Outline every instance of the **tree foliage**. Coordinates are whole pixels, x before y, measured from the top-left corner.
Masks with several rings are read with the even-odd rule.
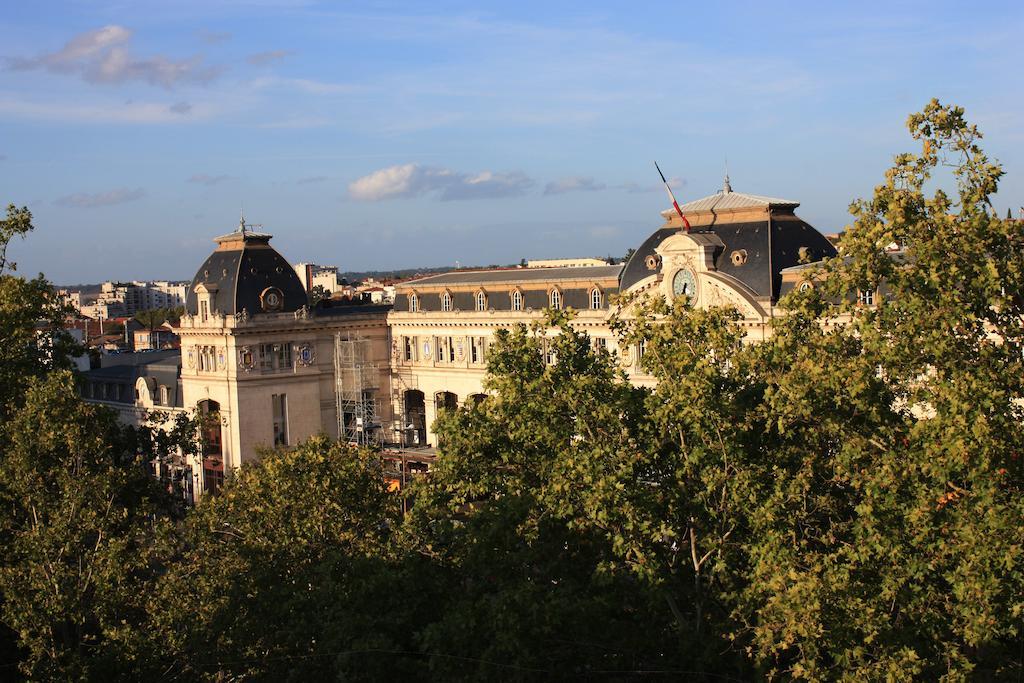
[[[170,517],[176,508],[166,492],[161,491],[147,464],[168,446],[165,437],[120,425],[111,411],[80,401],[70,372],[59,372],[30,382],[21,410],[0,429],[0,535],[6,548],[0,563],[0,609],[5,623],[17,633],[25,655],[21,671],[33,678],[95,678],[117,671],[124,663],[119,656],[118,642],[145,614],[140,592],[155,579],[150,562],[155,518]]]
[[[489,350],[485,399],[442,414],[435,425],[441,447],[432,473],[401,494],[388,491],[379,457],[319,437],[241,468],[222,491],[179,519],[140,465],[196,431],[193,424],[168,437],[117,428],[109,415],[74,398],[70,376],[32,362],[29,331],[50,310],[44,281],[26,309],[4,309],[4,335],[26,342],[4,357],[6,420],[0,430],[0,529],[7,551],[0,563],[1,615],[20,637],[23,671],[33,677],[185,679],[445,679],[628,678],[655,673],[690,679],[924,680],[1011,679],[1022,675],[1024,411],[1024,227],[996,217],[989,201],[1003,172],[986,158],[962,110],[933,102],[908,122],[921,151],[899,155],[870,199],[855,202],[839,256],[806,271],[814,286],[786,297],[767,342],[749,343],[735,311],[651,298],[623,300],[613,322],[623,348],[643,349],[644,388],[627,382],[619,357],[593,347],[567,314],[553,311],[541,324],[498,331]],[[861,305],[859,293],[877,290],[876,306]]]

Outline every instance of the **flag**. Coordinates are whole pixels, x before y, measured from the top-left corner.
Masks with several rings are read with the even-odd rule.
[[[688,233],[690,230],[690,225],[687,219],[683,213],[667,182],[656,161],[655,160],[655,165],[668,193],[668,194],[673,206],[682,220],[686,230]]]

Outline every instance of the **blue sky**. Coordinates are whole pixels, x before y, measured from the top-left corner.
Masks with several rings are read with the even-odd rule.
[[[869,194],[896,152],[913,148],[903,122],[933,96],[963,106],[986,135],[985,148],[1008,171],[995,205],[1002,211],[1024,204],[1024,62],[1017,42],[1024,31],[1022,3],[569,3],[358,3],[258,0],[141,2],[24,2],[5,6],[0,54],[0,200],[31,207],[37,232],[11,249],[22,273],[44,272],[57,283],[94,282],[110,278],[189,279],[213,246],[210,238],[235,228],[240,210],[275,236],[274,244],[289,260],[336,264],[347,270],[516,262],[521,258],[622,254],[658,227],[666,202],[651,161],[657,158],[682,202],[719,190],[727,157],[734,190],[798,199],[800,215],[826,233],[844,227],[850,200]]]

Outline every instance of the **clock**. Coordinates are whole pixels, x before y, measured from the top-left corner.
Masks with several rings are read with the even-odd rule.
[[[695,297],[697,288],[696,278],[692,270],[685,268],[676,272],[673,279],[672,285],[673,295],[677,297],[682,296],[692,299]]]
[[[283,294],[277,287],[269,287],[260,294],[261,305],[264,311],[271,312],[279,311],[283,306]]]

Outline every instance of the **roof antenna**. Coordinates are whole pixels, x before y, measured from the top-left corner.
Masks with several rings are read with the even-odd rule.
[[[262,224],[249,224],[245,221],[244,214],[244,210],[240,208],[240,219],[239,226],[237,231],[243,235],[247,234],[247,229],[258,228],[263,228]]]
[[[723,193],[727,194],[732,192],[729,175],[728,164],[728,160],[726,155],[725,160],[725,174],[723,188]]]

